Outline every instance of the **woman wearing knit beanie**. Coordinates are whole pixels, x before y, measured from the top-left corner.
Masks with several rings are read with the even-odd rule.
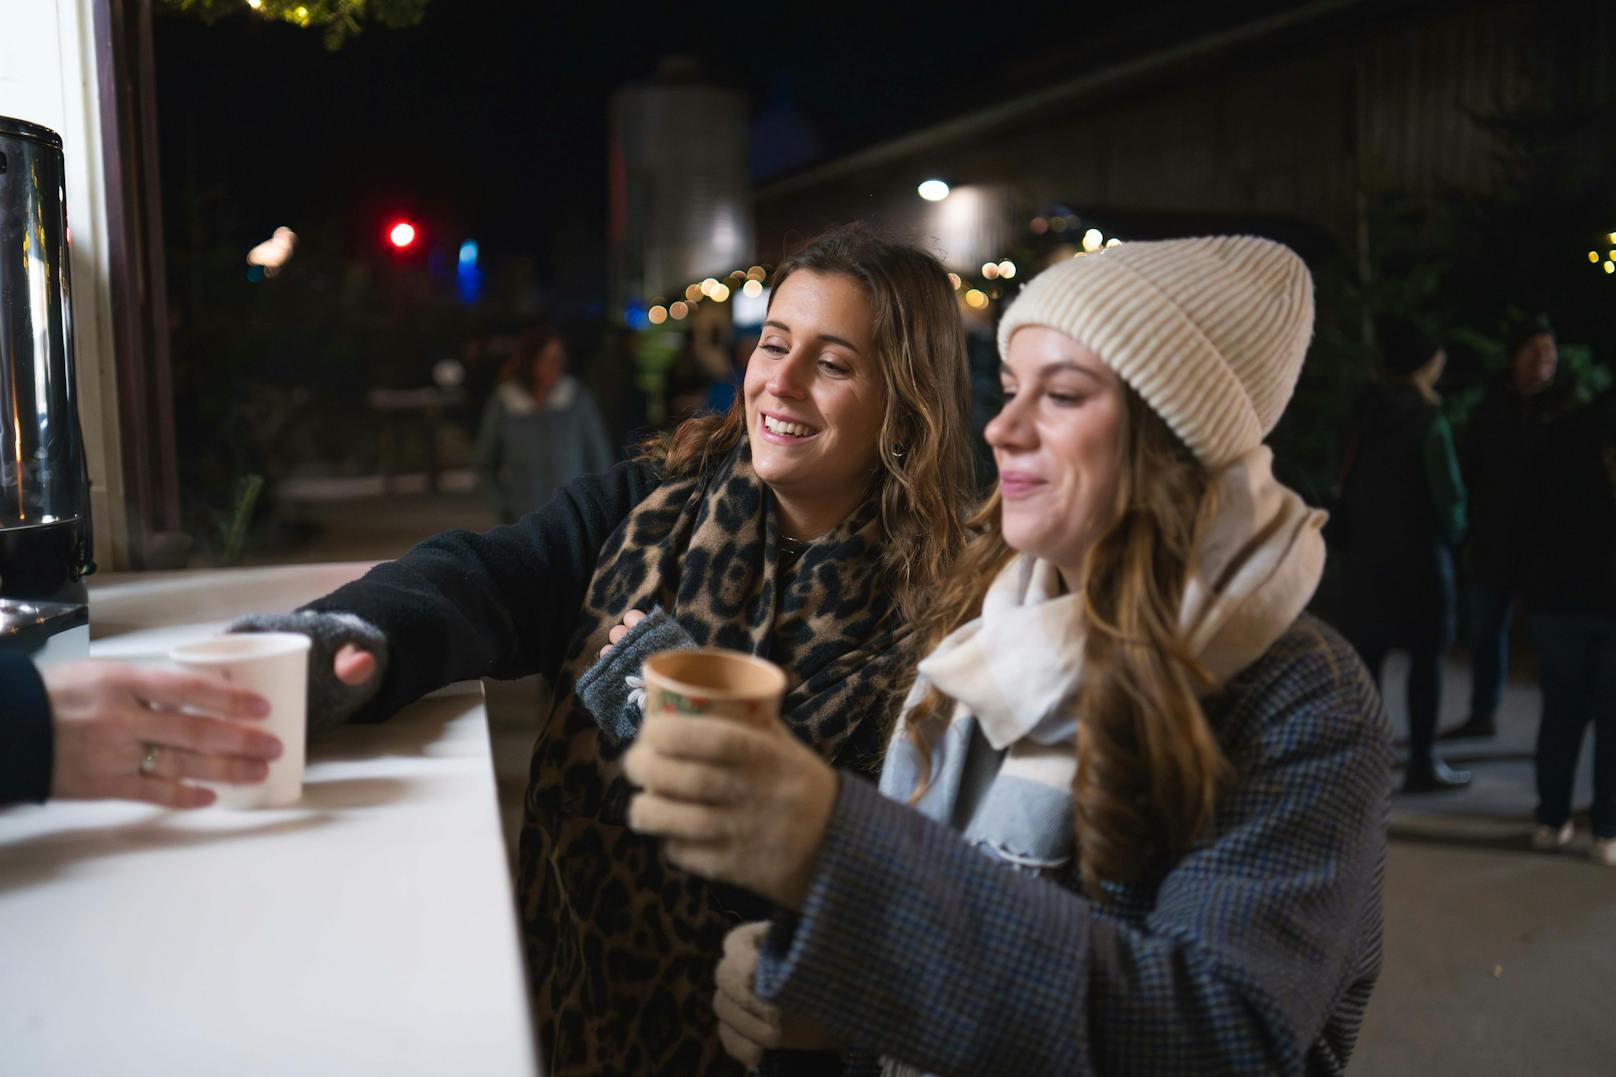
[[[932,644],[890,743],[879,790],[831,770],[784,731],[684,716],[649,716],[624,768],[644,790],[630,806],[631,826],[663,837],[675,864],[758,891],[781,908],[771,923],[738,927],[727,942],[715,1004],[725,1045],[743,1061],[786,1062],[782,1049],[835,1044],[852,1064],[880,1058],[885,1073],[1206,1072],[1341,1072],[1378,972],[1389,744],[1378,696],[1350,646],[1303,612],[1323,568],[1322,516],[1274,480],[1263,443],[1292,392],[1312,329],[1312,278],[1290,249],[1255,237],[1218,237],[1116,246],[1042,273],[1008,309],[999,330],[1007,404],[988,429],[1001,481],[933,615]]]

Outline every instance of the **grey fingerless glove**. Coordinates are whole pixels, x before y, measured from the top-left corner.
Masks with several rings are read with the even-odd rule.
[[[619,742],[632,739],[637,733],[643,714],[644,696],[640,670],[645,659],[660,651],[694,649],[697,643],[676,620],[660,607],[656,607],[643,619],[631,628],[604,658],[598,660],[578,677],[574,690],[602,730]]]
[[[310,733],[321,732],[343,724],[375,696],[382,682],[388,659],[387,641],[381,630],[358,616],[347,613],[301,611],[281,614],[251,614],[238,619],[228,626],[229,632],[296,632],[309,636],[312,642],[309,658],[307,714],[307,728]],[[377,667],[373,675],[360,685],[352,686],[342,683],[334,673],[334,655],[344,644],[352,644],[371,653],[376,659]]]

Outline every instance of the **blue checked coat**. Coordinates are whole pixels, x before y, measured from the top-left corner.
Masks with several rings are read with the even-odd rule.
[[[1390,751],[1386,722],[1377,692],[1351,649],[1326,625],[1304,616],[1259,659],[1205,704],[1207,715],[1237,775],[1222,797],[1211,832],[1154,887],[1118,887],[1108,907],[1087,900],[1075,875],[1054,881],[1008,869],[964,843],[956,832],[882,796],[862,781],[845,776],[801,916],[777,916],[762,947],[755,985],[760,996],[842,1035],[864,1054],[888,1056],[936,1074],[1136,1073],[1140,1074],[1341,1073],[1349,1057],[1380,965],[1382,888]]]

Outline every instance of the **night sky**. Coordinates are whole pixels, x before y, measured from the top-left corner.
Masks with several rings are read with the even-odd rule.
[[[169,241],[185,235],[250,247],[280,224],[341,230],[346,246],[375,242],[391,213],[418,213],[460,234],[477,235],[486,252],[553,251],[559,243],[587,246],[591,263],[604,245],[606,126],[612,89],[653,74],[663,56],[693,55],[713,82],[741,88],[766,126],[807,132],[793,147],[798,156],[832,157],[1078,73],[1097,57],[1189,35],[1254,5],[1136,0],[1128,5],[1018,4],[1014,18],[983,4],[730,5],[656,5],[653,14],[631,5],[433,0],[422,25],[401,31],[373,25],[336,53],[325,50],[319,35],[245,14],[208,26],[191,17],[160,11],[156,28],[161,163]],[[753,161],[758,177],[782,171],[777,159]]]

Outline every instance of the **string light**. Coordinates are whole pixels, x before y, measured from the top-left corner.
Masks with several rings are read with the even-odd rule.
[[[727,300],[731,294],[729,289],[726,285],[719,283],[712,291],[709,297],[715,301],[721,303]]]
[[[669,311],[670,316],[675,320],[681,320],[687,316],[689,308],[685,302],[681,301],[676,301],[670,306]]]
[[[1015,277],[1017,270],[1014,262],[1007,259],[998,263],[996,268],[999,276],[1004,279],[1011,279]]]
[[[760,281],[756,279],[748,279],[742,287],[742,294],[749,298],[755,298],[762,294],[763,287]]]
[[[986,307],[988,303],[988,299],[985,293],[978,289],[973,288],[966,292],[965,297],[966,304],[974,309],[980,309]]]
[[[762,266],[755,265],[746,270],[746,276],[749,280],[762,282],[766,276],[766,272]]]
[[[1606,274],[1616,273],[1616,262],[1608,260],[1603,263],[1603,269]]]
[[[722,286],[715,278],[709,277],[700,282],[699,289],[701,295],[711,298],[715,295],[716,291]]]
[[[1123,241],[1115,237],[1112,237],[1107,239],[1104,245],[1107,249],[1113,247],[1120,245]]]
[[[653,325],[659,325],[664,323],[668,316],[668,311],[663,305],[655,305],[649,309],[647,316],[649,322]]]
[[[958,292],[962,284],[961,278],[955,272],[949,272],[947,276],[953,289]]]
[[[997,264],[993,262],[986,262],[981,268],[981,274],[985,279],[992,280],[997,278],[999,274],[999,268]]]
[[[1092,252],[1104,246],[1104,236],[1097,228],[1089,228],[1082,237],[1082,245],[1085,252]]]

